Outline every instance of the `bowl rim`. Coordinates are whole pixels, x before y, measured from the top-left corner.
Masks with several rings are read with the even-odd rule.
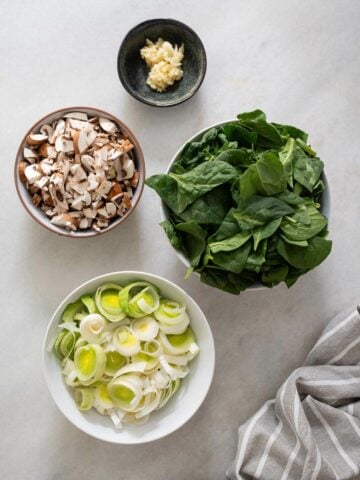
[[[167,167],[164,173],[169,174],[174,163],[183,150],[186,144],[195,140],[212,128],[219,127],[235,121],[234,119],[230,119],[214,123],[200,130],[185,141],[172,158]],[[331,200],[328,180],[324,169],[323,168],[322,177],[325,185],[324,196],[324,201],[325,205],[322,205],[321,211],[326,217],[328,221],[328,227],[330,223]],[[160,198],[160,214],[161,222],[168,220],[169,217],[167,213],[168,209],[164,201]],[[244,291],[257,291],[267,289],[269,288],[259,282],[257,282],[250,286]],[[191,266],[188,260],[183,254],[172,247],[180,260],[187,269]],[[201,275],[197,272],[192,272],[199,276]]]
[[[200,88],[204,80],[207,69],[207,57],[204,45],[198,34],[190,27],[186,24],[178,20],[170,18],[157,18],[155,19],[150,19],[142,22],[136,25],[129,30],[123,39],[118,50],[117,61],[117,69],[119,78],[124,88],[132,97],[146,105],[162,108],[171,107],[185,102],[195,95]],[[200,79],[194,90],[177,100],[159,104],[155,101],[149,100],[138,94],[136,90],[129,88],[126,78],[120,68],[120,58],[127,41],[133,32],[138,29],[152,24],[164,24],[166,23],[175,25],[184,29],[191,33],[196,38],[199,43],[202,58],[201,65],[201,72]]]
[[[122,121],[114,115],[104,110],[94,107],[76,105],[57,109],[45,115],[33,124],[25,134],[20,142],[16,153],[14,167],[14,179],[16,191],[21,203],[29,215],[40,225],[49,231],[63,237],[80,239],[98,236],[106,233],[119,225],[130,216],[137,206],[141,198],[144,189],[146,174],[146,168],[143,151],[137,138],[129,127]],[[31,204],[30,196],[27,201],[21,190],[20,185],[23,183],[19,177],[18,166],[27,137],[34,131],[44,124],[49,117],[56,115],[61,119],[61,114],[69,113],[75,111],[94,111],[111,119],[119,125],[122,130],[126,133],[134,144],[135,150],[136,158],[140,166],[139,170],[140,174],[138,186],[136,188],[139,192],[136,201],[128,211],[123,216],[116,219],[106,228],[99,231],[92,230],[81,232],[78,231],[74,232],[63,229],[63,232],[52,227],[50,221],[44,218],[43,222],[33,214],[33,210],[39,208]]]
[[[184,426],[192,418],[202,405],[209,392],[213,379],[215,370],[216,358],[215,343],[211,327],[202,309],[196,301],[182,288],[170,280],[159,275],[143,271],[129,270],[115,271],[99,275],[88,280],[79,285],[74,289],[59,303],[49,321],[42,342],[42,357],[41,355],[43,377],[48,390],[55,404],[60,411],[70,423],[83,432],[94,438],[114,444],[132,445],[149,443],[158,440],[167,436]],[[183,422],[170,429],[165,433],[161,433],[147,440],[133,441],[119,441],[115,442],[103,435],[98,435],[75,423],[69,418],[65,409],[55,396],[50,386],[50,376],[47,370],[47,359],[49,343],[49,338],[50,329],[52,328],[56,318],[69,300],[75,293],[90,284],[94,282],[106,281],[107,278],[116,275],[122,275],[138,277],[140,279],[144,276],[149,277],[155,281],[159,280],[168,284],[177,290],[190,302],[199,310],[201,320],[207,331],[207,338],[210,344],[210,350],[209,377],[208,382],[198,399],[196,408],[191,413]]]

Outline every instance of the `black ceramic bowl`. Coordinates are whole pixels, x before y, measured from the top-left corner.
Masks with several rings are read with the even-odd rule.
[[[198,35],[186,25],[176,20],[170,19],[155,19],[141,23],[130,30],[123,40],[118,53],[117,65],[119,77],[124,87],[133,97],[146,104],[161,107],[172,106],[183,102],[193,96],[202,84],[206,70],[206,55],[204,47]],[[179,46],[184,43],[184,59],[182,64],[183,78],[170,87],[164,92],[160,93],[151,89],[146,82],[148,74],[148,67],[140,55],[140,50],[146,43],[146,38],[155,41],[160,37]]]

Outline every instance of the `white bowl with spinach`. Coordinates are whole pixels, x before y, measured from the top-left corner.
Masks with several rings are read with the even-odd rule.
[[[162,199],[162,226],[182,262],[188,267],[187,276],[194,272],[199,274],[202,282],[230,293],[237,294],[246,289],[272,287],[283,282],[290,288],[299,277],[318,266],[330,254],[332,242],[328,239],[328,219],[330,208],[329,190],[324,171],[324,165],[315,152],[308,144],[308,135],[296,127],[268,122],[262,110],[237,115],[237,119],[216,124],[197,133],[176,153],[165,174],[155,175],[146,180],[146,184],[155,190]]]

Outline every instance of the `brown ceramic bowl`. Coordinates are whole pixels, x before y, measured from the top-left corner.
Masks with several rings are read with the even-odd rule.
[[[105,111],[90,107],[83,107],[75,106],[57,110],[43,117],[33,125],[25,135],[21,142],[16,156],[14,172],[15,184],[19,198],[24,207],[34,220],[48,230],[63,236],[75,238],[83,238],[96,236],[111,230],[126,220],[136,207],[143,192],[145,176],[145,165],[143,153],[140,145],[137,139],[130,129],[121,121],[113,115]],[[69,231],[64,228],[54,225],[41,209],[37,207],[32,203],[30,194],[21,180],[19,174],[18,168],[19,162],[23,160],[23,150],[26,143],[26,139],[30,133],[38,133],[41,126],[45,124],[50,124],[67,113],[76,111],[86,113],[90,116],[99,116],[107,118],[115,122],[126,135],[134,146],[133,153],[135,164],[137,169],[140,174],[139,181],[134,193],[132,200],[132,206],[123,217],[117,217],[110,223],[108,227],[103,229],[99,232],[91,229],[80,231]]]

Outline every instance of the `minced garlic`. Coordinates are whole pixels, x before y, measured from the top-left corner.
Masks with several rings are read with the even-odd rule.
[[[181,80],[183,73],[181,66],[184,56],[184,47],[183,43],[179,48],[177,45],[173,46],[169,41],[164,41],[160,36],[155,43],[148,39],[146,41],[146,45],[140,51],[141,56],[145,61],[150,70],[147,80],[147,84],[153,89],[159,92],[164,92],[168,86],[173,85],[175,81]]]

